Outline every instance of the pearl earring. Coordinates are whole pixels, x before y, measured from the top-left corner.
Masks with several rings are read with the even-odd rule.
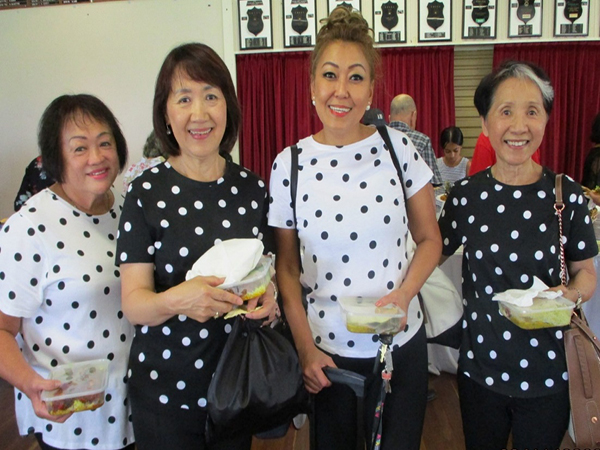
[[[371,107],[369,103],[366,108],[366,111],[369,111]]]
[[[166,131],[167,135],[171,135],[172,133],[172,129],[171,131],[170,125],[167,125],[167,127]]]
[[[316,102],[314,97],[312,100],[312,105],[315,106],[316,106]]]

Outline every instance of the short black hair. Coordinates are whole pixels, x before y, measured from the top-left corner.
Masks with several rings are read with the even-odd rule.
[[[594,119],[592,126],[590,138],[591,141],[596,144],[600,144],[600,113],[598,113]]]
[[[504,81],[510,78],[528,79],[537,85],[542,95],[544,109],[549,117],[552,108],[554,97],[554,91],[550,79],[544,70],[534,64],[529,62],[508,60],[504,62],[481,80],[474,94],[474,103],[481,117],[486,118],[494,99],[494,96],[499,85]]]
[[[116,118],[107,106],[96,97],[88,94],[78,94],[74,95],[64,95],[53,100],[44,112],[39,123],[38,138],[38,143],[42,159],[42,164],[49,177],[59,183],[64,182],[64,164],[62,144],[62,135],[65,124],[70,120],[76,121],[80,118],[88,118],[107,125],[110,129],[116,143],[120,172],[124,169],[127,160],[128,152],[127,144]]]
[[[154,131],[164,153],[173,156],[178,156],[181,152],[174,135],[167,132],[167,124],[166,117],[167,101],[172,89],[174,76],[180,71],[186,74],[193,80],[207,83],[220,89],[223,93],[226,101],[227,111],[227,122],[225,131],[219,147],[220,154],[230,154],[237,140],[241,121],[241,110],[230,73],[226,65],[213,49],[203,43],[188,43],[174,48],[167,56],[159,72],[156,83],[153,107],[153,121]]]
[[[460,128],[453,126],[444,129],[441,134],[440,139],[440,144],[443,150],[448,143],[453,143],[459,146],[463,146],[463,134]]]

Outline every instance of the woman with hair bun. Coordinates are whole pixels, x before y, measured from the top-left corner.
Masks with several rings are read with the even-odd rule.
[[[299,165],[295,213],[290,201],[291,148],[286,148],[277,157],[272,167],[269,224],[274,227],[278,251],[276,266],[286,314],[300,358],[307,390],[315,395],[316,448],[345,450],[356,447],[356,404],[353,393],[343,386],[331,384],[322,369],[327,366],[347,369],[367,376],[369,386],[366,403],[365,434],[369,437],[375,409],[375,396],[382,379],[372,374],[378,343],[378,335],[353,333],[347,330],[337,303],[341,297],[377,297],[377,307],[393,303],[406,312],[400,332],[394,336],[392,357],[394,364],[391,394],[386,395],[381,449],[419,449],[425,411],[428,376],[426,338],[421,310],[416,295],[434,268],[436,255],[441,252],[441,241],[432,201],[431,172],[405,133],[387,128],[402,169],[403,187],[387,147],[377,129],[360,123],[371,104],[379,59],[366,20],[357,12],[339,6],[331,14],[319,32],[311,60],[311,86],[312,102],[323,127],[318,133],[298,141]],[[417,246],[410,264],[406,245],[410,230]],[[307,313],[303,307],[302,289],[307,293]]]

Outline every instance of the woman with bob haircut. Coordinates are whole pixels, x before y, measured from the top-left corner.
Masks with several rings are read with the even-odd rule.
[[[564,297],[578,305],[591,297],[596,285],[593,258],[598,252],[593,230],[581,189],[571,178],[564,176],[562,182],[564,203],[562,233],[569,281],[567,286],[561,284],[561,263],[559,245],[559,223],[555,210],[555,173],[533,161],[532,156],[541,143],[554,99],[554,92],[549,78],[541,68],[527,62],[507,61],[482,79],[475,93],[474,102],[481,118],[483,133],[488,136],[496,155],[496,162],[490,167],[455,184],[446,201],[439,220],[444,244],[441,262],[463,245],[462,291],[465,311],[458,367],[458,385],[465,442],[468,450],[497,450],[505,448],[512,431],[512,448],[559,448],[568,426],[570,407],[563,333],[569,326],[524,330],[500,314],[494,295],[512,289],[530,289],[536,277],[553,291],[561,291]]]
[[[117,122],[111,111],[95,96],[81,94],[59,96],[46,109],[40,121],[38,140],[45,171],[56,182],[27,200],[20,210],[8,219],[0,235],[0,375],[15,387],[15,407],[20,435],[34,434],[42,450],[63,449],[134,449],[134,442],[126,384],[127,363],[134,330],[121,311],[121,279],[114,260],[115,247],[122,197],[112,193],[111,186],[127,161],[127,145]],[[61,381],[49,379],[51,371],[59,366],[98,359],[109,360],[108,387],[99,397],[74,403],[56,401],[51,404],[42,401],[42,393],[61,387]],[[72,413],[97,406],[97,410]]]
[[[233,162],[230,153],[235,143],[240,123],[240,109],[229,71],[219,56],[208,46],[197,42],[176,47],[167,55],[157,78],[153,110],[154,130],[163,151],[169,155],[168,160],[145,171],[129,185],[124,206],[117,245],[117,263],[121,266],[123,311],[136,328],[129,368],[129,386],[133,413],[132,417],[139,450],[175,448],[179,450],[208,448],[205,435],[207,391],[232,325],[222,316],[243,303],[240,297],[218,288],[225,278],[199,276],[185,282],[186,274],[197,259],[218,242],[234,238],[261,238],[267,252],[273,248],[267,224],[268,198],[264,181],[254,174]],[[258,301],[264,308],[246,315],[251,319],[273,320],[276,312],[274,285],[270,284],[266,292]],[[211,445],[211,449],[250,449],[252,436],[248,434],[229,438]],[[248,308],[253,309],[257,302],[251,300]]]
[[[469,171],[470,164],[470,160],[462,156],[461,153],[463,142],[463,134],[461,129],[454,126],[444,128],[440,136],[440,145],[444,153],[443,157],[437,159],[437,163],[443,182],[453,184],[457,181],[466,177]]]
[[[367,376],[369,387],[366,403],[365,434],[370,438],[378,388],[381,384],[381,374],[373,375],[373,368],[379,346],[377,334],[350,332],[346,327],[337,301],[343,297],[375,297],[377,307],[393,304],[406,312],[391,346],[394,371],[382,418],[382,449],[419,449],[425,411],[428,380],[426,338],[421,310],[416,295],[434,268],[441,249],[441,240],[436,221],[430,181],[432,173],[405,133],[387,128],[402,169],[403,187],[391,156],[376,128],[362,124],[361,120],[371,103],[379,58],[367,23],[360,13],[341,6],[334,9],[319,31],[311,59],[311,85],[312,103],[323,127],[318,133],[298,141],[298,178],[295,213],[290,203],[291,147],[286,148],[276,157],[271,174],[271,205],[269,222],[275,229],[277,248],[276,267],[286,315],[297,347],[307,390],[315,394],[315,420],[317,449],[356,449],[356,398],[347,387],[330,383],[322,369],[328,366],[351,370]],[[407,240],[410,231],[417,245],[412,261],[408,262]],[[307,292],[308,316],[303,305],[302,288]]]

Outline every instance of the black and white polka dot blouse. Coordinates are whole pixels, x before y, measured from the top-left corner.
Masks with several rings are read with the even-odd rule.
[[[134,330],[121,311],[121,287],[119,270],[115,265],[116,236],[122,197],[116,196],[112,210],[104,215],[91,216],[77,210],[46,188],[28,200],[19,212],[10,217],[0,234],[0,309],[6,314],[22,318],[22,351],[26,360],[40,375],[47,378],[51,368],[60,364],[105,358],[109,360],[109,387],[106,392],[104,405],[96,410],[74,414],[63,424],[43,420],[35,415],[29,399],[16,390],[16,408],[19,430],[22,435],[32,432],[41,433],[45,443],[58,448],[85,448],[114,449],[124,447],[134,441],[126,388],[126,368]]]
[[[525,289],[531,286],[534,274],[550,287],[560,285],[559,239],[558,220],[554,209],[555,195],[554,190],[555,174],[545,168],[539,182],[523,186],[510,186],[496,181],[488,169],[455,184],[446,202],[439,221],[443,239],[443,255],[451,255],[462,244],[464,248],[463,267],[463,293],[466,315],[466,327],[460,352],[459,370],[477,382],[500,394],[518,397],[532,397],[550,394],[566,388],[567,375],[563,342],[563,329],[557,327],[529,331],[520,328],[499,314],[497,302],[491,300],[493,294],[510,289]],[[568,177],[563,180],[563,196],[566,206],[563,212],[563,228],[566,260],[578,261],[594,257],[598,251],[586,204],[580,188]]]
[[[375,133],[369,137],[356,143],[341,147],[320,144],[311,137],[299,140],[299,166],[297,200],[297,229],[303,252],[301,282],[309,291],[308,317],[315,343],[323,350],[344,356],[364,358],[375,356],[378,346],[377,336],[349,332],[345,327],[337,300],[345,296],[365,296],[382,297],[400,286],[407,270],[406,240],[408,228],[404,199],[397,172],[379,134]],[[269,225],[280,228],[294,228],[293,213],[290,203],[290,149],[286,148],[276,159],[272,169],[270,187],[272,200],[269,216]],[[394,129],[388,129],[402,168],[407,198],[411,197],[430,181],[432,173],[406,135]],[[412,301],[408,313],[408,327],[394,338],[394,344],[401,345],[414,335],[422,322],[418,301]]]
[[[126,198],[119,230],[117,253],[117,263],[154,263],[155,291],[162,292],[183,282],[186,274],[196,260],[217,242],[233,238],[264,238],[265,251],[272,251],[272,240],[266,226],[268,203],[265,183],[260,178],[229,160],[223,177],[213,182],[203,183],[183,177],[167,162],[147,170],[130,184]],[[220,319],[200,323],[180,314],[157,326],[137,326],[130,359],[130,394],[137,402],[155,411],[167,411],[171,409],[205,409],[207,389],[231,327],[231,322]]]

